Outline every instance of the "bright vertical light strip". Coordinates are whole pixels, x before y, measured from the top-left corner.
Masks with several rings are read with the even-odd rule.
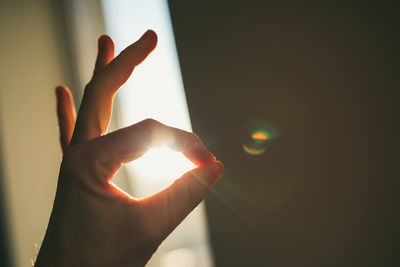
[[[135,69],[131,78],[120,90],[117,96],[120,104],[123,126],[127,126],[147,118],[152,118],[171,126],[186,130],[191,131],[190,121],[186,101],[168,6],[167,0],[102,0],[106,27],[108,32],[115,42],[117,54],[130,44],[135,41],[148,29],[153,29],[158,35],[158,46],[145,61]],[[164,242],[147,266],[159,266],[164,267],[171,266],[171,262],[178,266],[213,266],[210,250],[208,244],[204,208],[201,204]],[[151,151],[141,158],[126,166],[132,181],[132,191],[136,197],[143,197],[154,193],[167,185],[186,171],[194,167],[182,154],[171,151],[165,148],[156,148]]]
[[[129,124],[136,122],[148,117],[151,117],[167,124],[173,126],[186,130],[191,130],[186,102],[174,38],[167,4],[165,0],[119,0],[117,1],[105,0],[103,2],[107,29],[114,39],[116,43],[116,54],[140,37],[146,30],[152,29],[158,34],[158,43],[157,47],[147,59],[139,66],[134,70],[133,78],[129,80],[122,90],[120,100],[122,104],[125,116],[125,122]]]

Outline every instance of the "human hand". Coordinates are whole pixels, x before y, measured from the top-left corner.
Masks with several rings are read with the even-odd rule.
[[[109,36],[102,36],[99,40],[99,50],[92,79],[86,86],[80,109],[76,118],[71,92],[64,86],[59,86],[56,90],[61,145],[64,153],[59,176],[57,190],[53,208],[44,240],[39,252],[35,266],[144,266],[161,243],[186,216],[202,201],[213,184],[219,179],[223,172],[223,165],[206,149],[197,136],[191,133],[164,125],[156,121],[149,119],[111,133],[106,134],[111,114],[113,97],[118,88],[129,78],[135,66],[141,63],[156,46],[157,36],[153,31],[147,31],[141,38],[114,58],[114,44]],[[113,185],[110,181],[122,165],[141,156],[150,148],[168,142],[172,148],[180,151],[198,166],[184,175],[167,188],[152,196],[139,200],[128,195]]]

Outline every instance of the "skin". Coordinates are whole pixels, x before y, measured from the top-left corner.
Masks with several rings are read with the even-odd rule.
[[[125,83],[136,66],[141,63],[156,46],[158,36],[152,31],[147,31],[142,37],[114,58],[114,44],[110,37],[104,35],[99,38],[98,47],[98,54],[92,79],[86,86],[81,106],[77,116],[69,88],[58,85],[56,92],[61,145],[63,154],[55,200],[45,237],[39,252],[35,266],[144,266],[161,243],[186,216],[203,200],[212,186],[222,175],[224,167],[206,148],[198,137],[191,133],[164,125],[154,120],[149,119],[111,133],[107,133],[112,107],[113,97],[119,87]],[[137,159],[153,146],[159,145],[167,141],[199,167],[186,173],[167,188],[154,195],[144,199],[135,199],[113,185],[110,181],[124,163]]]

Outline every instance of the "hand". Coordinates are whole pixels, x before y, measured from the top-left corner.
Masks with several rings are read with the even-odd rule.
[[[48,227],[35,266],[144,266],[160,244],[187,215],[202,201],[213,184],[219,179],[223,172],[223,165],[206,149],[197,136],[191,133],[164,125],[156,121],[149,119],[111,133],[106,134],[111,114],[113,97],[118,88],[129,78],[135,66],[141,63],[156,46],[157,36],[153,31],[147,31],[141,38],[114,58],[114,45],[110,37],[104,35],[99,39],[98,52],[94,73],[91,81],[87,84],[77,118],[71,94],[66,86],[59,86],[56,90],[61,143],[64,154],[59,176],[55,200]],[[164,143],[169,142],[175,150],[179,150],[198,166],[184,175],[167,188],[156,194],[147,198],[138,200],[128,195],[113,185],[110,181],[123,163],[136,159],[144,154],[150,147]]]

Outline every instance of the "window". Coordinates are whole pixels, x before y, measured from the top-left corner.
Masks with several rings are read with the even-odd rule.
[[[191,127],[181,75],[167,0],[151,0],[147,1],[131,0],[117,1],[103,0],[102,4],[106,29],[107,33],[112,37],[116,45],[116,54],[135,41],[148,29],[152,29],[158,34],[158,44],[156,50],[139,66],[135,69],[132,76],[117,94],[117,100],[120,118],[120,127],[129,125],[147,118],[152,118],[171,126],[191,131]],[[210,249],[208,243],[204,207],[201,203],[164,242],[153,257],[147,266],[173,267],[186,266],[213,266]],[[151,150],[141,158],[125,166],[128,187],[135,197],[144,197],[156,192],[165,187],[185,172],[195,166],[180,153],[171,151],[164,147],[160,147]]]

